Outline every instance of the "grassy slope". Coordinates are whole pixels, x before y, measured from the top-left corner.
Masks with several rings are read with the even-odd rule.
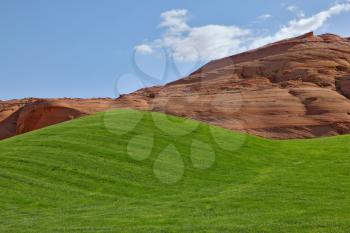
[[[143,118],[134,130],[124,135],[119,136],[106,130],[102,113],[57,125],[16,137],[0,142],[0,232],[261,232],[348,232],[350,228],[350,178],[350,145],[348,136],[313,140],[277,141],[270,141],[248,136],[244,146],[234,152],[222,149],[216,142],[207,125],[201,124],[192,133],[178,137],[168,135],[155,126],[149,112],[144,114]],[[169,144],[173,144],[181,154],[184,162],[184,173],[182,179],[174,184],[164,184],[154,176],[154,168],[157,157]],[[216,158],[213,166],[205,170],[194,168],[190,156],[191,141],[195,139],[204,142],[215,150]],[[141,133],[153,134],[155,138],[151,156],[143,161],[138,161],[130,157],[127,152],[127,145],[134,136]],[[127,126],[135,116],[135,112],[127,111],[121,115],[116,113],[114,123]],[[240,135],[221,129],[216,129],[227,143],[224,147],[233,145]],[[147,147],[153,139],[146,137],[138,141],[137,145]],[[202,155],[211,152],[207,148],[203,148]],[[156,114],[155,119],[162,119],[162,114]],[[189,127],[196,122],[190,122],[183,127]],[[175,121],[180,119],[170,118]]]

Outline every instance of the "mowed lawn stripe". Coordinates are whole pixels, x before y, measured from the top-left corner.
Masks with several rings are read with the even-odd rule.
[[[242,134],[215,127],[190,120],[186,120],[176,117],[131,110],[116,110],[108,113],[108,125],[104,113],[94,115],[63,123],[14,137],[0,142],[0,232],[171,232],[347,232],[350,228],[350,196],[350,136],[345,136],[308,140],[273,141]],[[150,150],[139,160],[135,159],[127,148],[132,141],[133,153],[144,153],[145,148]],[[191,146],[196,140],[206,147],[196,149],[197,160],[193,159]],[[188,132],[180,136],[169,133],[177,127]],[[161,155],[170,148],[171,156],[178,156],[176,160]],[[135,114],[143,114],[142,119],[135,125],[124,124],[134,124]],[[119,127],[133,129],[122,134],[115,131]],[[163,167],[175,169],[175,173],[170,172]],[[214,154],[214,160],[205,160]]]

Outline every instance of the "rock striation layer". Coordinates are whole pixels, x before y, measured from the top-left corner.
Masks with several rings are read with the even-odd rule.
[[[110,99],[29,99],[6,101],[0,101],[0,139],[19,134],[64,121],[111,108],[133,108],[142,110],[163,112],[206,122],[230,129],[237,130],[264,137],[280,139],[303,138],[309,138],[345,134],[350,133],[350,39],[331,34],[315,36],[312,32],[298,37],[273,43],[257,49],[210,62],[187,77],[165,85],[142,89],[114,100]]]
[[[350,39],[331,34],[316,36],[312,32],[301,36],[267,45],[261,48],[210,62],[187,77],[161,87],[147,88],[122,97],[118,101],[123,105],[153,111],[160,111],[175,115],[188,117],[234,130],[238,130],[264,137],[281,139],[300,138],[309,138],[350,133]]]

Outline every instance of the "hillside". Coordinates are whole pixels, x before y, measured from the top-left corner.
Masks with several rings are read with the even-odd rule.
[[[110,99],[41,99],[19,100],[19,106],[8,101],[0,101],[0,139],[5,138],[89,114],[107,110],[111,107],[127,108],[160,112],[193,119],[263,137],[280,139],[305,138],[350,134],[350,39],[330,34],[316,36],[312,32],[298,37],[273,43],[257,49],[210,62],[188,76],[166,85],[142,89],[114,100]]]
[[[163,115],[159,113],[150,113],[127,110],[118,110],[85,117],[7,139],[0,142],[0,232],[166,232],[349,232],[350,178],[349,136],[307,140],[274,141],[236,133],[197,122]]]
[[[0,101],[0,140],[37,129],[41,128],[62,122],[98,112],[104,111],[112,107],[113,101],[114,100],[106,98],[84,99],[74,99],[68,98],[52,99],[26,98],[22,99],[5,101]]]
[[[270,138],[288,139],[293,138],[309,138],[350,133],[350,39],[330,34],[317,36],[312,33],[308,33],[299,37],[277,42],[251,51],[210,62],[189,76],[164,86],[144,89],[123,97],[118,101],[127,106],[135,106],[135,108],[164,112],[179,116],[183,116],[221,126],[225,128],[243,131],[248,133]]]

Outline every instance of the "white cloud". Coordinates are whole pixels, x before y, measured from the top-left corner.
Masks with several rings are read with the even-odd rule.
[[[284,26],[278,31],[273,35],[257,38],[255,40],[251,45],[250,48],[256,48],[265,44],[280,40],[285,39],[307,33],[307,32],[314,31],[322,27],[326,22],[328,20],[333,16],[337,15],[341,13],[350,11],[350,3],[345,3],[341,4],[336,4],[324,11],[322,11],[310,17],[298,19],[299,20],[293,20],[289,21],[287,25]]]
[[[195,61],[199,59],[203,61],[220,58],[243,50],[242,43],[242,38],[246,37],[251,31],[247,29],[243,29],[233,25],[232,26],[218,25],[207,25],[199,27],[192,27],[187,24],[188,16],[187,10],[181,9],[167,11],[161,14],[161,18],[162,20],[159,26],[165,28],[166,30],[162,37],[146,47],[145,44],[137,46],[138,50],[149,52],[151,47],[162,47],[166,48],[174,59],[182,61]]]
[[[174,33],[179,33],[190,30],[190,28],[187,24],[188,11],[184,9],[176,9],[174,10],[166,11],[161,14],[162,21],[160,25],[162,27],[166,27],[169,32]]]
[[[147,44],[142,44],[135,46],[135,50],[141,54],[145,55],[152,54],[153,52],[153,50],[151,46]]]
[[[258,20],[262,20],[263,21],[268,19],[272,17],[272,15],[270,14],[264,14],[257,17]]]
[[[290,21],[273,34],[265,36],[253,36],[253,30],[232,25],[228,26],[224,25],[217,25],[211,24],[197,27],[193,27],[188,24],[188,11],[183,9],[172,10],[162,13],[160,27],[166,29],[161,37],[148,44],[142,44],[135,47],[136,50],[145,54],[150,54],[156,48],[165,48],[174,59],[182,61],[195,61],[198,59],[205,61],[225,57],[249,49],[255,48],[280,40],[296,36],[319,29],[333,16],[337,15],[344,12],[350,12],[350,2],[338,3],[332,6],[328,9],[320,12],[309,17],[304,17],[296,19]],[[272,16],[267,14],[257,18],[267,19]],[[292,11],[292,6],[289,7]]]
[[[290,5],[287,7],[288,11],[289,11],[293,13],[298,17],[300,18],[305,17],[305,15],[304,11],[301,10],[297,7],[293,5]]]
[[[210,25],[199,27],[191,27],[186,33],[174,34],[170,31],[167,32],[159,42],[161,46],[168,48],[175,59],[185,61],[193,61],[198,59],[203,60],[208,60],[220,58],[231,54],[237,52],[242,49],[241,46],[242,42],[241,38],[249,34],[249,30],[242,29],[235,26]]]

